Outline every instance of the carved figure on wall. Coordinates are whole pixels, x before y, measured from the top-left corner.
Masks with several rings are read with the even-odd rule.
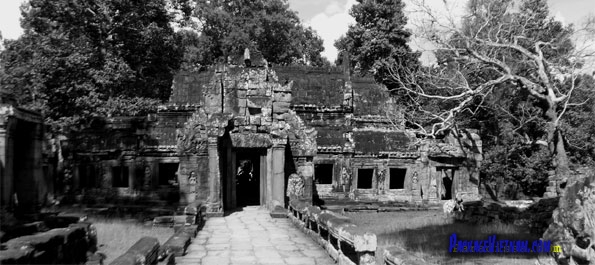
[[[348,171],[346,167],[342,167],[341,172],[341,181],[343,188],[343,192],[346,192],[351,185],[352,176],[351,175]]]
[[[195,200],[196,198],[196,189],[197,179],[194,171],[191,171],[188,178],[188,197],[189,195],[188,201],[191,202]]]
[[[288,181],[287,192],[287,196],[291,199],[295,199],[301,197],[304,193],[304,189],[305,185],[304,180],[301,176],[295,173],[292,173],[289,177]]]
[[[384,186],[386,174],[386,168],[382,167],[383,166],[378,166],[376,170],[377,179],[378,183],[378,189],[380,190],[384,190]]]
[[[196,185],[197,181],[197,179],[195,175],[194,171],[191,171],[188,178],[188,184],[191,185]]]
[[[143,186],[145,190],[149,190],[151,185],[152,175],[151,169],[150,166],[146,165],[144,169],[144,173]]]
[[[412,180],[412,188],[413,200],[415,201],[419,201],[423,199],[423,193],[422,189],[421,184],[418,177],[418,173],[417,171],[413,173]]]
[[[65,193],[69,193],[71,191],[72,179],[72,173],[70,169],[69,168],[65,168],[67,169],[64,169],[64,180],[63,178],[64,184],[64,191]]]
[[[176,130],[176,136],[178,151],[180,153],[187,153],[196,154],[201,152],[205,150],[207,146],[207,139],[205,135],[206,127],[205,129],[205,124],[207,124],[207,116],[202,109],[196,113],[192,115],[185,124],[183,128]]]

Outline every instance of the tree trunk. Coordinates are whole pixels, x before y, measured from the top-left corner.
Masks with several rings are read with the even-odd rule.
[[[552,99],[547,101],[548,108],[545,111],[545,117],[547,120],[547,140],[550,153],[552,157],[552,165],[555,169],[555,177],[549,181],[555,181],[558,183],[567,181],[570,174],[569,160],[566,153],[565,146],[562,134],[559,129],[559,124],[557,120],[556,104]]]

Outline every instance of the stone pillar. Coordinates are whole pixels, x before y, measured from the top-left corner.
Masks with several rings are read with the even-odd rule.
[[[272,156],[272,175],[268,175],[271,180],[272,184],[271,204],[267,205],[268,210],[273,210],[275,206],[284,206],[285,184],[285,168],[284,170],[285,162],[285,146],[287,143],[286,139],[275,140],[273,147],[271,148]]]
[[[13,150],[8,146],[10,145],[9,141],[10,137],[7,131],[8,121],[4,121],[0,126],[0,176],[1,184],[1,205],[4,207],[8,206],[10,202],[10,199],[13,189],[12,175],[11,168],[9,168],[8,159],[10,150]]]
[[[101,177],[101,187],[107,189],[111,189],[113,185],[112,184],[112,166],[110,162],[104,162],[103,165],[103,174]]]
[[[435,202],[439,200],[439,192],[440,188],[439,184],[438,175],[435,167],[431,167],[429,168],[430,174],[429,172],[430,183],[428,198],[430,202]]]
[[[314,159],[311,157],[300,158],[301,163],[298,166],[298,174],[302,176],[304,180],[304,190],[303,195],[301,199],[311,204],[313,199],[313,185],[314,165],[312,161]]]
[[[354,238],[354,248],[357,253],[358,257],[358,264],[363,265],[376,265],[376,259],[375,254],[377,247],[377,238],[375,234],[370,233],[366,233],[362,235],[356,235]]]
[[[209,163],[208,161],[209,169],[209,194],[206,206],[207,208],[207,214],[211,216],[223,216],[223,211],[221,203],[222,199],[221,196],[221,178],[219,164],[218,139],[217,137],[209,136],[208,141],[208,149]]]
[[[136,165],[133,159],[132,161],[128,161],[127,165],[128,171],[128,181],[129,187],[128,189],[130,194],[133,194],[137,187],[136,178]]]

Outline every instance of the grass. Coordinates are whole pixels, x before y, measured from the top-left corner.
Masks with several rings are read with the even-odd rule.
[[[422,258],[431,264],[534,264],[536,255],[506,254],[454,254],[448,253],[449,239],[452,234],[456,233],[458,238],[470,240],[485,240],[488,236],[496,234],[497,239],[518,240],[536,240],[540,237],[527,233],[527,229],[510,225],[496,223],[483,225],[474,225],[463,223],[455,223],[451,218],[443,218],[442,211],[412,211],[408,212],[368,213],[346,213],[357,225],[377,235],[378,242],[377,257],[382,257],[384,249],[390,246],[398,246],[417,256]],[[379,265],[382,258],[377,258]]]
[[[98,243],[98,251],[106,255],[106,259],[104,260],[104,264],[110,264],[114,259],[123,254],[135,243],[141,238],[147,236],[158,238],[160,245],[166,242],[173,234],[173,228],[161,227],[153,227],[150,225],[143,224],[135,220],[113,219],[105,219],[93,218],[88,221],[91,221],[97,229]]]

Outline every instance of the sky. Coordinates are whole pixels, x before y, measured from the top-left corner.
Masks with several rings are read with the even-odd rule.
[[[298,15],[303,22],[316,30],[319,35],[324,41],[325,50],[322,55],[326,57],[332,62],[336,59],[337,53],[333,42],[346,32],[349,25],[355,23],[354,19],[350,16],[348,12],[352,5],[357,4],[356,0],[289,0],[290,8],[298,12]],[[550,7],[550,13],[559,20],[565,23],[580,23],[581,19],[590,14],[595,15],[595,0],[548,0]],[[18,37],[22,32],[19,21],[20,15],[19,6],[25,0],[1,0],[0,7],[0,30],[3,38],[8,39],[13,39]],[[443,2],[453,2],[459,7],[464,6],[465,0],[426,0],[426,3],[433,5]],[[403,0],[406,4],[406,8],[410,6],[410,0]]]

